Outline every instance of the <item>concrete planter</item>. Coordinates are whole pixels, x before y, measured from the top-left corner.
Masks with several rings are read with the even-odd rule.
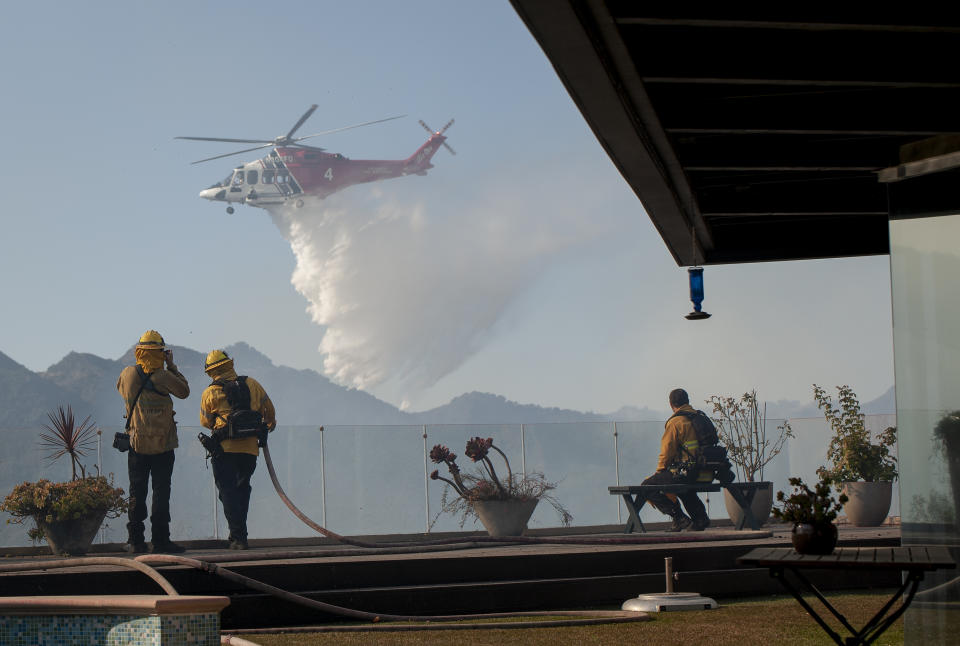
[[[46,522],[35,518],[38,528],[42,530],[53,555],[82,555],[87,553],[106,515],[106,510],[99,512],[94,512],[92,515],[75,519]]]
[[[892,482],[843,482],[842,489],[849,499],[844,508],[848,521],[854,526],[867,527],[873,527],[881,525],[886,520],[891,503],[892,493]]]
[[[773,504],[773,483],[768,481],[754,482],[734,483],[730,485],[739,488],[746,495],[748,490],[755,489],[754,496],[750,507],[759,527],[764,525],[769,518]],[[743,512],[739,505],[726,489],[724,489],[724,500],[728,515],[735,527],[739,527],[743,516]]]
[[[481,522],[487,530],[490,536],[521,536],[526,529],[527,524],[539,500],[533,499],[531,500],[497,500],[475,501],[471,503]]]

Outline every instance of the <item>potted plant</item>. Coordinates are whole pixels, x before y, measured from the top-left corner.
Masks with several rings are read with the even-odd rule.
[[[780,454],[787,439],[795,437],[787,420],[777,426],[775,433],[768,433],[765,404],[762,413],[759,407],[756,388],[737,398],[713,395],[705,402],[713,406],[712,417],[722,444],[727,448],[728,458],[734,465],[738,480],[736,485],[747,499],[752,496],[751,510],[758,524],[762,525],[769,517],[773,503],[773,483],[763,479],[765,466]],[[724,498],[729,517],[738,527],[744,511],[726,488]]]
[[[830,554],[836,545],[838,534],[837,527],[833,522],[847,500],[847,496],[841,492],[837,499],[833,498],[830,479],[822,479],[812,490],[798,477],[789,479],[789,484],[795,488],[788,498],[782,490],[777,493],[776,500],[782,504],[782,508],[774,508],[772,512],[775,518],[783,522],[792,523],[792,544],[797,552],[803,554]]]
[[[562,526],[568,526],[572,519],[571,515],[550,492],[556,488],[556,484],[548,482],[541,473],[521,474],[512,472],[507,456],[493,442],[493,438],[474,437],[467,441],[465,453],[479,467],[472,473],[462,472],[456,462],[457,456],[444,445],[435,445],[430,453],[430,459],[437,464],[446,464],[452,480],[439,475],[439,470],[434,470],[430,475],[431,479],[444,481],[448,486],[444,491],[442,499],[442,512],[461,514],[461,528],[469,516],[479,519],[491,536],[519,536],[525,531],[527,523],[539,501],[546,500],[557,510]],[[502,478],[498,473],[490,457],[491,449],[499,454],[504,464],[505,474]]]
[[[0,504],[0,509],[12,516],[7,523],[22,523],[28,518],[33,519],[35,526],[27,532],[33,541],[45,538],[54,554],[83,554],[87,552],[105,517],[115,518],[127,510],[128,504],[123,489],[114,487],[112,474],[109,480],[102,475],[88,476],[80,460],[91,447],[99,430],[91,423],[89,415],[80,425],[76,425],[72,409],[69,405],[65,411],[61,405],[56,416],[48,414],[52,426],[43,425],[49,433],[40,433],[41,445],[51,451],[45,457],[52,463],[64,455],[70,455],[71,479],[66,482],[54,482],[44,479],[19,484]]]
[[[896,427],[889,427],[877,435],[878,443],[873,445],[869,432],[865,427],[865,416],[861,411],[857,396],[848,385],[838,386],[838,407],[834,407],[831,399],[822,388],[814,384],[814,397],[834,432],[826,455],[831,465],[829,468],[821,466],[817,471],[819,476],[840,484],[849,501],[845,508],[848,520],[855,526],[879,526],[887,518],[892,496],[892,482],[897,478],[896,457],[890,453],[896,442]]]

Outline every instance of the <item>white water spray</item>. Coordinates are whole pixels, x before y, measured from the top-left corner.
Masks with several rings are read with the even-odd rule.
[[[525,215],[526,207],[508,199],[476,206],[469,211],[451,212],[421,203],[401,203],[375,188],[313,201],[298,209],[292,206],[271,213],[275,223],[291,245],[297,262],[290,282],[309,302],[307,309],[313,321],[326,329],[319,349],[324,355],[324,373],[338,383],[363,389],[394,379],[410,392],[428,388],[463,363],[489,340],[493,328],[513,299],[526,289],[547,261],[584,234],[552,212],[550,226]]]

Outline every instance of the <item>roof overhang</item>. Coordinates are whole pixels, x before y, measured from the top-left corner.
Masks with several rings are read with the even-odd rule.
[[[852,6],[817,15],[777,7],[736,11],[610,0],[511,0],[596,136],[641,202],[678,264],[685,265],[885,254],[889,252],[887,189],[877,178],[881,170],[901,164],[900,147],[960,132],[960,72],[954,60],[960,48],[960,23],[943,15],[920,15],[903,6],[864,13]]]

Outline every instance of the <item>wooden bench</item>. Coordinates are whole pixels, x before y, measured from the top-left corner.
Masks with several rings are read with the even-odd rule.
[[[735,529],[740,530],[747,526],[754,530],[759,529],[760,525],[752,512],[752,501],[758,489],[751,483],[736,483],[723,484],[716,482],[709,483],[636,485],[630,486],[608,486],[609,494],[622,496],[629,513],[629,517],[624,533],[631,533],[636,529],[642,532],[647,532],[638,514],[651,495],[658,493],[679,495],[690,492],[720,492],[723,488],[728,491],[744,512],[739,522],[735,525]]]

